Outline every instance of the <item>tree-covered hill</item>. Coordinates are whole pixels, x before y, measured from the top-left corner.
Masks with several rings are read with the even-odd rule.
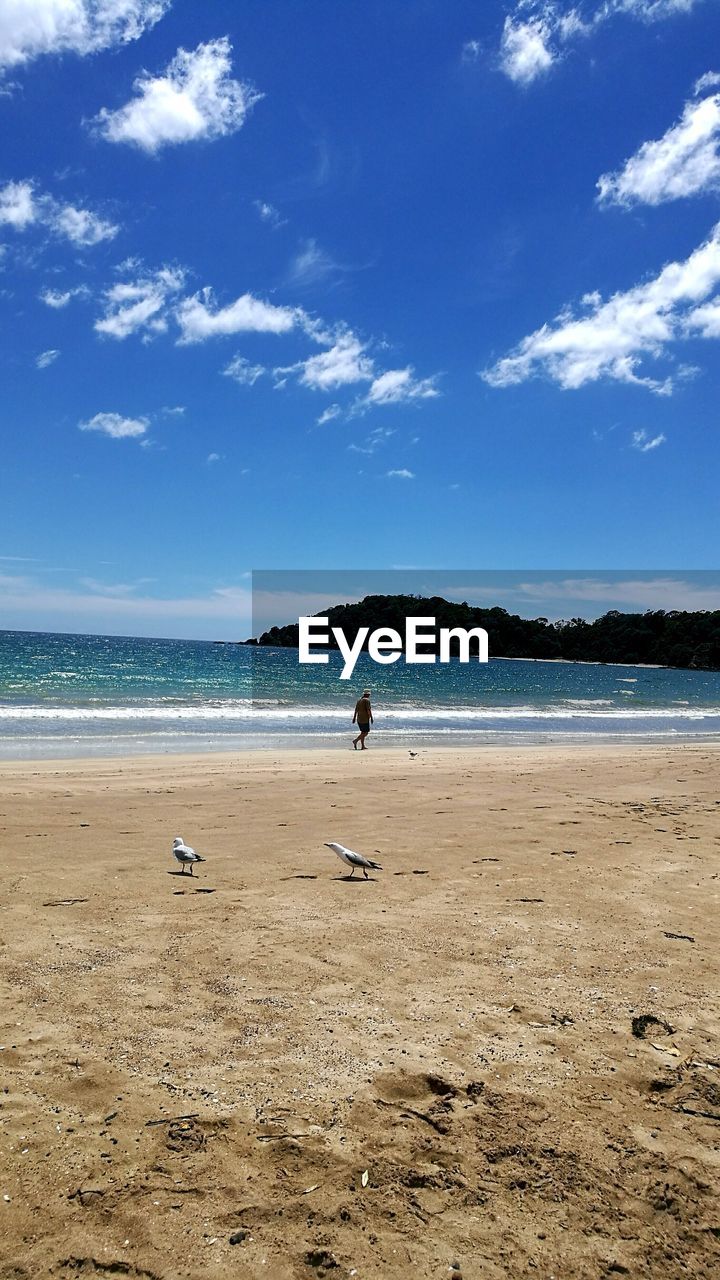
[[[545,618],[524,619],[499,607],[486,608],[451,602],[437,596],[427,598],[409,595],[372,595],[359,602],[334,606],[318,615],[329,618],[329,627],[341,627],[347,640],[353,642],[359,628],[392,628],[404,635],[406,616],[434,616],[437,630],[443,627],[483,628],[488,632],[490,656],[499,657],[557,659],[635,664],[644,663],[686,668],[720,670],[720,611],[687,612],[655,610],[642,613],[623,613],[613,610],[592,622],[579,618],[550,622]],[[298,647],[298,623],[280,627],[274,626],[253,643],[269,646]]]

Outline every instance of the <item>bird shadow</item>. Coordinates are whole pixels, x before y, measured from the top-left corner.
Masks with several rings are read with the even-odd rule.
[[[372,882],[373,883],[377,883],[377,878],[372,876],[364,877],[355,877],[351,875],[347,875],[345,876],[337,876],[333,877],[334,881],[359,884]]]
[[[198,887],[192,891],[196,893],[207,894],[212,894],[216,892],[215,888]],[[177,890],[173,892],[173,896],[184,896],[187,891],[185,890]]]

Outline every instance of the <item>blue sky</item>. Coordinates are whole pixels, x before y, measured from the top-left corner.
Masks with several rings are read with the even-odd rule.
[[[606,0],[602,3],[504,3],[295,0],[17,0],[0,4],[0,275],[3,462],[0,495],[0,626],[226,638],[247,634],[251,568],[696,569],[716,567],[720,279],[720,9],[715,0]]]

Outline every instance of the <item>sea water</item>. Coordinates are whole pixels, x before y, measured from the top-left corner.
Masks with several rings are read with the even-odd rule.
[[[341,656],[332,652],[328,666],[299,665],[297,650],[188,641],[0,631],[0,759],[236,750],[253,747],[349,745],[354,701],[365,686],[371,687],[375,721],[370,743],[409,746],[520,743],[581,740],[704,740],[720,738],[720,673],[611,665],[494,659],[489,662],[381,666],[361,654],[351,685],[340,680]]]

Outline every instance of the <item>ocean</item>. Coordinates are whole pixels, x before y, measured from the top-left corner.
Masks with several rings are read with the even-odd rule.
[[[369,745],[508,744],[555,741],[652,740],[704,740],[720,738],[720,673],[608,665],[494,659],[487,663],[379,666],[362,654],[351,682],[339,681],[340,655],[331,653],[328,666],[299,666],[296,651],[204,642],[0,631],[0,759],[29,759],[231,750],[258,747],[349,745],[354,701],[366,684],[372,689],[375,723]]]

